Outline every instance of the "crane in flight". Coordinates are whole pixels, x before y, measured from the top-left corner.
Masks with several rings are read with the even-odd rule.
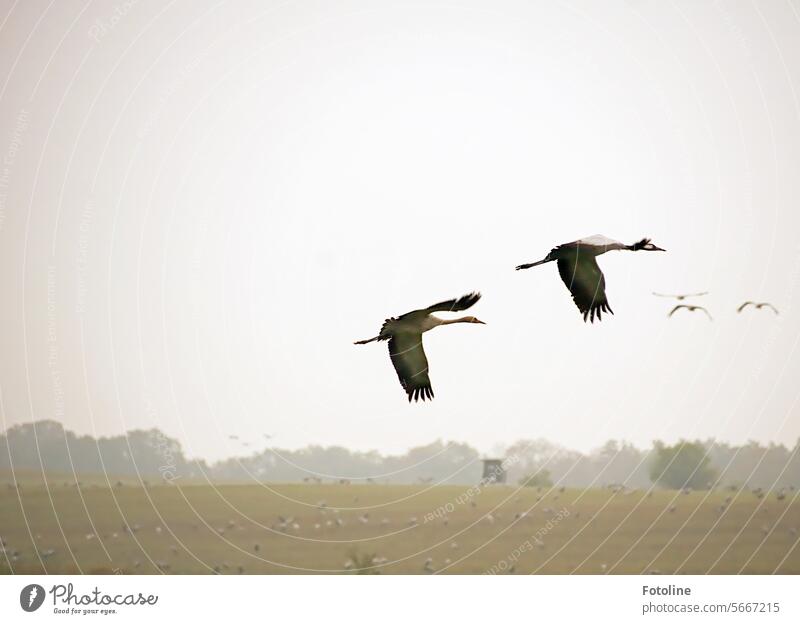
[[[778,310],[774,306],[768,302],[763,302],[759,303],[751,301],[746,301],[740,305],[737,309],[737,313],[741,313],[745,308],[749,306],[753,306],[757,309],[761,309],[765,307],[770,309],[777,315],[779,314]]]
[[[665,294],[654,292],[652,294],[659,297],[673,298],[679,301],[682,301],[690,297],[697,297],[707,295],[708,291],[703,292],[683,294]]]
[[[369,339],[357,341],[353,344],[366,344],[371,342],[388,340],[390,358],[403,388],[407,394],[409,402],[429,399],[433,399],[434,395],[428,373],[429,369],[427,358],[423,349],[422,334],[438,326],[459,323],[468,323],[485,324],[474,316],[466,316],[450,320],[442,319],[433,315],[434,312],[456,312],[465,310],[473,306],[481,297],[480,293],[474,292],[456,299],[446,300],[422,309],[414,310],[395,318],[386,319],[378,335]]]
[[[593,323],[596,316],[599,321],[603,312],[614,314],[605,294],[605,278],[597,263],[596,257],[612,250],[649,251],[666,251],[652,243],[651,239],[645,238],[635,243],[628,245],[601,235],[594,235],[555,247],[540,261],[516,266],[517,271],[555,261],[562,280],[570,292],[574,301],[585,321],[589,320]]]
[[[707,309],[701,306],[691,305],[685,304],[681,304],[677,305],[669,312],[668,317],[672,317],[675,312],[682,309],[685,309],[689,312],[700,311],[704,312],[707,316],[709,320],[714,321]]]

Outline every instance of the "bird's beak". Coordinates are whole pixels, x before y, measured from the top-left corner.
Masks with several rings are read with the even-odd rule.
[[[658,247],[654,245],[653,244],[654,249],[652,249],[658,251],[662,251],[666,252],[666,250],[662,248]]]
[[[486,324],[486,323],[476,318],[473,322],[475,323],[482,324]]]

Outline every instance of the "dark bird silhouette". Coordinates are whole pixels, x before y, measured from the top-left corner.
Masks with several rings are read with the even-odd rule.
[[[659,297],[673,298],[679,301],[682,301],[690,297],[697,297],[707,295],[708,291],[703,292],[683,294],[665,294],[654,292],[652,294]]]
[[[666,251],[652,244],[650,239],[645,238],[631,245],[627,245],[601,235],[596,235],[554,247],[541,261],[516,266],[517,270],[526,269],[550,262],[555,261],[562,280],[569,290],[576,305],[583,315],[584,321],[589,320],[593,323],[595,316],[600,320],[603,312],[614,314],[605,294],[605,278],[596,261],[597,256],[612,250],[627,250]]]
[[[355,344],[365,344],[375,341],[388,340],[390,357],[401,384],[408,396],[409,402],[430,399],[434,397],[428,372],[429,368],[422,342],[422,334],[438,326],[459,323],[484,323],[473,316],[467,316],[450,320],[441,319],[433,315],[434,312],[453,312],[465,310],[473,306],[482,296],[478,293],[470,293],[459,298],[440,302],[426,308],[412,311],[395,318],[386,319],[378,336],[368,339],[355,342]]]
[[[740,305],[737,309],[737,313],[741,313],[745,308],[749,306],[753,306],[757,309],[761,309],[765,307],[770,309],[777,315],[779,314],[778,310],[771,304],[767,302],[761,302],[759,303],[751,301],[746,301]]]
[[[677,305],[669,312],[668,317],[672,317],[675,312],[681,309],[685,309],[691,312],[699,310],[703,311],[707,315],[709,319],[713,321],[713,319],[707,309],[701,306],[690,305],[686,304],[680,304],[682,305]]]

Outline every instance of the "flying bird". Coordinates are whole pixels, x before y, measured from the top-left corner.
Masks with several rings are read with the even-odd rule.
[[[690,297],[697,297],[707,295],[708,291],[703,292],[683,294],[665,294],[654,292],[652,294],[659,297],[673,298],[679,300],[677,301],[682,301]]]
[[[686,304],[680,304],[682,305],[677,305],[669,312],[668,317],[672,317],[675,312],[681,309],[685,309],[691,312],[699,310],[703,311],[707,315],[710,320],[714,320],[713,319],[707,309],[701,306],[690,305]]]
[[[666,251],[652,244],[651,239],[645,238],[631,245],[627,245],[601,235],[596,235],[554,247],[541,261],[516,266],[517,270],[526,269],[550,262],[556,261],[560,277],[569,290],[576,305],[583,315],[584,321],[589,320],[593,323],[595,316],[601,321],[602,312],[613,313],[606,297],[604,276],[597,263],[596,257],[608,251],[617,250],[627,250]]]
[[[466,310],[474,305],[481,297],[480,293],[473,292],[456,299],[447,300],[422,309],[412,311],[395,318],[386,319],[378,336],[368,339],[355,342],[354,344],[366,344],[371,342],[388,340],[390,358],[403,388],[407,393],[409,402],[430,399],[434,397],[428,372],[429,368],[422,342],[422,334],[438,326],[459,323],[484,323],[473,316],[466,316],[450,320],[441,319],[433,315],[434,312],[454,312]]]
[[[767,302],[763,302],[759,303],[751,301],[746,301],[740,305],[737,309],[737,313],[741,313],[745,308],[749,306],[753,306],[757,309],[761,309],[765,307],[769,308],[777,315],[779,314],[778,310],[771,304]]]

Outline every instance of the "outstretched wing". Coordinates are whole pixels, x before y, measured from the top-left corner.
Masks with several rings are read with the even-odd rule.
[[[602,312],[607,312],[613,314],[605,294],[605,280],[593,254],[580,252],[577,248],[574,254],[558,259],[557,266],[562,280],[569,290],[576,305],[583,315],[584,321],[589,320],[593,323],[595,316],[600,320]]]
[[[760,308],[766,307],[770,308],[777,316],[779,314],[778,310],[771,304],[767,302],[765,302],[756,307]]]
[[[710,321],[714,321],[707,309],[701,306],[694,306],[683,304],[677,305],[672,309],[668,315],[668,317],[672,317],[672,316],[676,311],[681,309],[685,309],[691,312],[699,310],[703,311]]]
[[[481,294],[477,292],[473,292],[459,298],[443,301],[428,307],[424,311],[428,314],[434,312],[453,312],[466,310],[474,305],[481,298]]]
[[[695,307],[695,309],[697,309],[701,310],[705,313],[709,320],[713,321],[713,318],[707,309],[703,307],[699,306]]]
[[[693,293],[675,294],[667,294],[652,292],[654,296],[670,298],[681,300],[691,297],[697,297],[707,295],[708,291]]]
[[[751,301],[747,301],[743,303],[737,308],[737,313],[741,313],[747,306],[752,305],[756,305]]]
[[[675,305],[672,310],[669,312],[668,317],[672,317],[676,311],[680,310],[681,309],[685,309],[688,307],[685,305]]]
[[[423,347],[421,333],[401,332],[392,336],[389,341],[389,351],[392,362],[402,386],[407,393],[409,402],[420,400],[432,399],[434,397],[428,373],[428,362]]]

